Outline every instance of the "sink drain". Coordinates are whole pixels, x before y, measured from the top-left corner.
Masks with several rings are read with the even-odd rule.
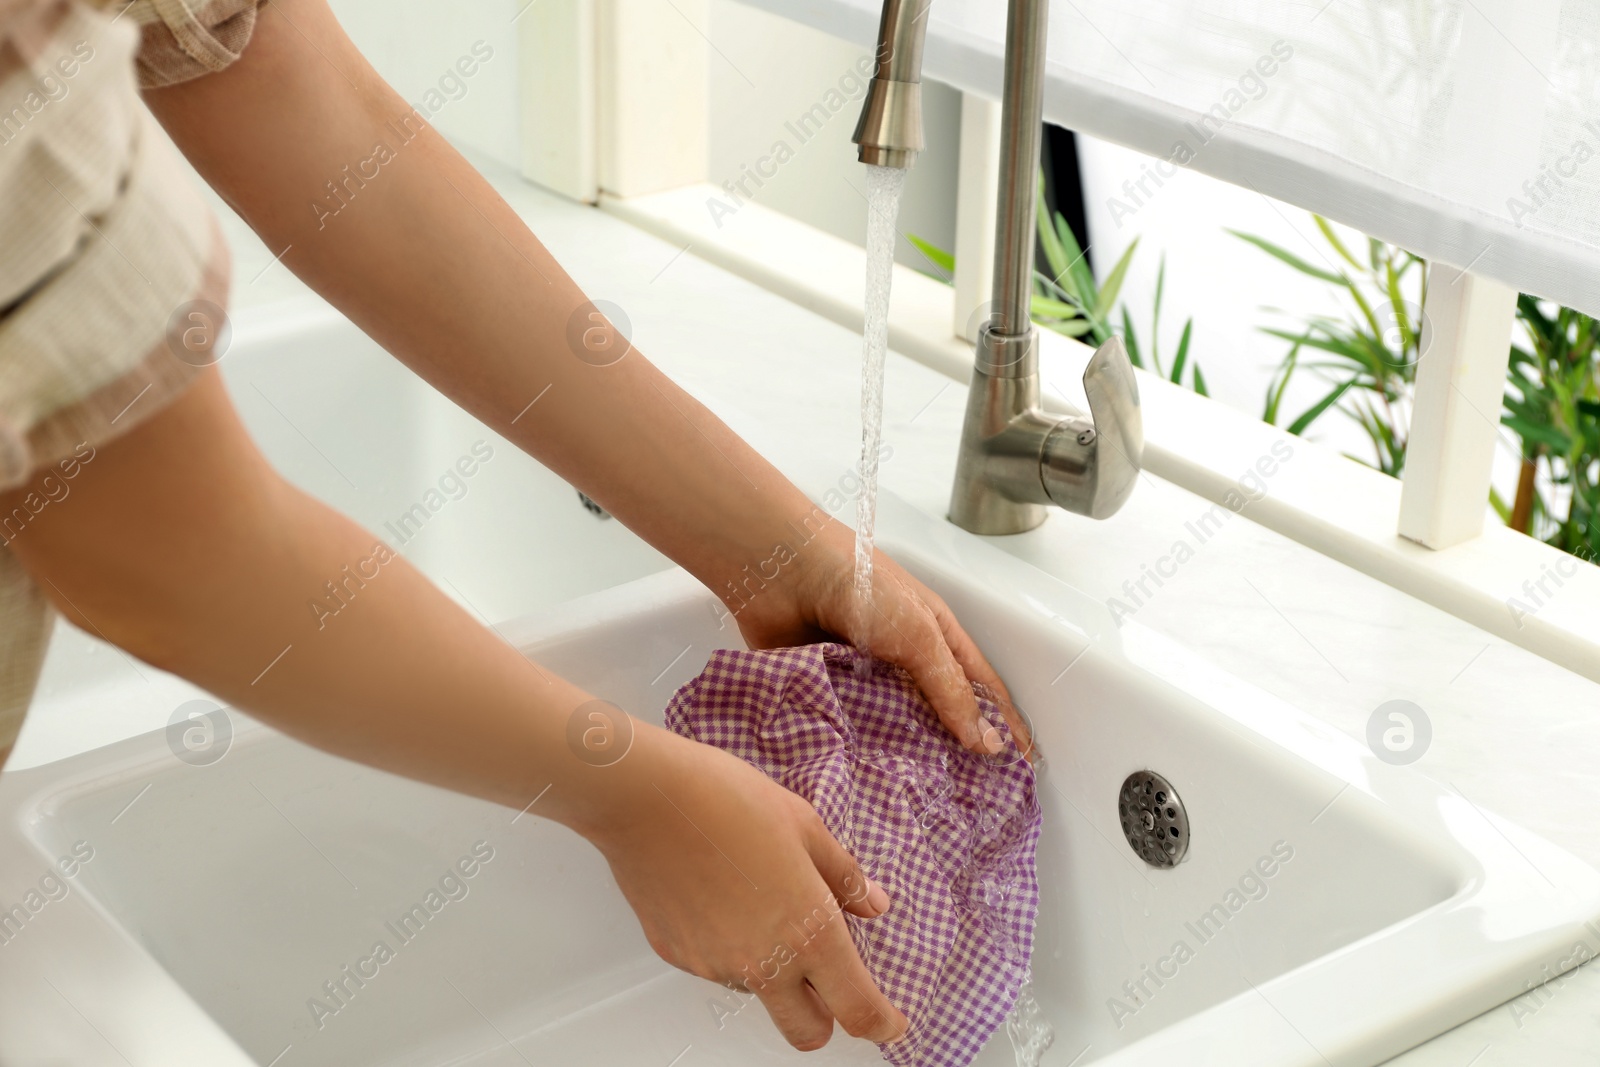
[[[1186,812],[1180,798],[1169,783],[1157,773],[1146,770],[1129,775],[1121,787],[1118,804],[1120,821],[1126,838],[1133,850],[1147,863],[1155,867],[1171,868],[1181,861],[1188,847],[1190,830]]]

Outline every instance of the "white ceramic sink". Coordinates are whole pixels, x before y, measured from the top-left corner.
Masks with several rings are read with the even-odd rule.
[[[178,761],[159,732],[0,780],[0,905],[21,901],[54,861],[85,841],[94,857],[0,949],[0,1063],[35,1064],[512,1065],[874,1064],[876,1050],[843,1036],[809,1057],[786,1048],[758,1006],[658,962],[595,852],[564,828],[325,756],[235,716],[239,732],[223,759],[203,767]],[[1357,742],[1244,684],[1134,622],[1117,629],[1105,608],[981,541],[886,496],[880,512],[883,545],[947,599],[1030,712],[1046,760],[1035,993],[1056,1036],[1043,1065],[1372,1065],[1519,994],[1600,915],[1600,875],[1551,844],[1500,820],[1412,769],[1383,764]],[[712,597],[681,572],[670,570],[501,630],[546,665],[654,722],[671,692],[738,637]],[[1187,859],[1172,871],[1146,867],[1123,840],[1115,800],[1124,777],[1143,768],[1159,772],[1179,790],[1193,830]],[[979,1058],[988,1067],[1016,1062],[1003,1032]],[[400,933],[400,919],[433,890],[443,903]],[[440,881],[463,861],[473,876]]]

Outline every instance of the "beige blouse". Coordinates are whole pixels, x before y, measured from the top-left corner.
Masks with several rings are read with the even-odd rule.
[[[78,0],[0,0],[0,490],[39,481],[22,503],[0,520],[0,695],[0,752],[12,746],[34,688],[54,618],[48,603],[8,548],[46,508],[65,505],[74,478],[92,477],[96,448],[162,410],[208,362],[204,326],[227,301],[230,257],[215,220],[138,95],[139,88],[172,84],[221,69],[239,57],[253,30],[257,0],[117,0],[97,5]]]

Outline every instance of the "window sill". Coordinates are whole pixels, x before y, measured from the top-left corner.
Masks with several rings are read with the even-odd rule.
[[[1144,372],[1138,372],[1146,438],[1144,466],[1149,473],[1241,513],[1255,522],[1592,680],[1600,681],[1600,569],[1507,528],[1490,514],[1481,537],[1440,552],[1398,536],[1401,483],[1329,450]],[[863,249],[751,202],[717,226],[705,206],[722,191],[708,185],[694,185],[626,200],[602,196],[600,208],[854,331],[862,329]],[[911,269],[895,266],[890,327],[890,348],[958,381],[967,381],[972,363],[971,344],[952,335],[953,290]],[[1046,408],[1064,413],[1081,407],[1080,378],[1092,349],[1051,331],[1041,331],[1041,362]],[[1256,474],[1258,461],[1272,474]]]

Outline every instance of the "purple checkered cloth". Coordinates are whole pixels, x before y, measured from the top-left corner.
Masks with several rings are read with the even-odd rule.
[[[911,1024],[905,1040],[879,1046],[885,1059],[899,1067],[965,1067],[1007,1018],[1027,974],[1039,901],[1035,854],[1042,823],[1033,770],[1012,744],[997,705],[979,695],[981,712],[1007,739],[1003,752],[989,758],[968,752],[945,730],[906,672],[836,643],[774,651],[714,651],[704,672],[676,693],[666,709],[666,725],[684,736],[728,750],[811,802],[831,832],[893,900],[890,912],[869,921],[844,913],[857,950],[889,1000],[904,1012]]]

